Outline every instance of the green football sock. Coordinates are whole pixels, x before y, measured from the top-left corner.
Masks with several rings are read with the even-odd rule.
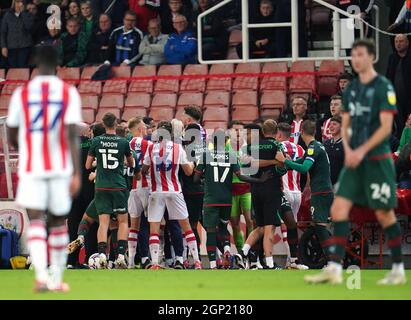
[[[392,225],[384,229],[384,232],[387,239],[387,244],[391,251],[391,255],[393,263],[401,263],[402,261],[402,255],[401,240],[402,242],[401,236],[401,232],[400,227],[398,222],[397,222]]]
[[[78,229],[78,233],[77,231],[78,236],[83,236],[84,238],[87,234],[89,230],[89,224],[87,220],[83,219],[80,223]]]
[[[242,231],[239,232],[233,231],[234,240],[237,251],[240,251],[244,245],[244,236]]]
[[[321,225],[316,224],[314,228],[315,228],[315,232],[320,242],[320,244],[328,260],[330,252],[329,251],[329,244],[327,240],[328,240],[330,239],[330,235],[326,227]]]
[[[329,244],[330,245],[329,250],[332,253],[330,257],[331,260],[340,264],[344,258],[345,254],[345,248],[347,244],[347,239],[350,232],[350,227],[348,221],[337,221],[333,223],[334,227],[334,236],[330,239]]]
[[[290,227],[287,231],[287,236],[288,242],[290,249],[290,254],[292,258],[297,258],[298,254],[298,233],[297,228],[291,229]]]
[[[207,251],[210,262],[212,261],[216,261],[216,253],[217,245],[216,232],[211,232],[207,231],[207,239],[206,243]]]

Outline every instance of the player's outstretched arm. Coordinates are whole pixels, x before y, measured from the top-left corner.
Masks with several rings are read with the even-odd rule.
[[[182,168],[185,174],[185,175],[190,176],[193,174],[194,168],[194,164],[191,162],[185,164],[181,164],[181,168]]]
[[[88,170],[92,169],[94,160],[95,160],[95,157],[90,155],[90,153],[87,157],[86,161],[85,168]]]
[[[282,152],[278,152],[276,156],[276,159],[281,162],[285,164],[286,167],[296,171],[304,174],[307,173],[312,166],[313,165],[313,161],[305,159],[303,163],[298,163],[285,158],[284,154]],[[302,158],[299,158],[300,162]]]
[[[255,178],[241,174],[240,170],[239,172],[235,172],[236,176],[241,180],[248,183],[262,183],[273,177],[273,175],[271,172],[267,171],[262,174],[260,178]]]

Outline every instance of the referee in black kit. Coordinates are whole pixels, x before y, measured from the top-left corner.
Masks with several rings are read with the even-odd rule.
[[[283,151],[282,145],[272,138],[265,138],[262,133],[262,128],[257,124],[249,124],[244,127],[247,131],[247,155],[252,157],[253,162],[258,161],[258,171],[253,177],[260,178],[266,171],[271,172],[272,176],[267,181],[257,184],[251,184],[252,203],[254,211],[257,228],[251,232],[245,244],[240,253],[235,256],[236,262],[239,267],[244,269],[246,264],[245,261],[248,257],[251,248],[263,237],[263,244],[266,268],[271,269],[275,269],[272,253],[272,245],[274,227],[281,224],[279,213],[282,201],[282,191],[281,176],[288,172],[285,168],[274,165],[277,151]],[[273,120],[273,130],[276,130],[276,124]]]

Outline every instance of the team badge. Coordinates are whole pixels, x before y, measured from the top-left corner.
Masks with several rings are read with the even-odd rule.
[[[307,154],[310,156],[312,156],[314,154],[314,150],[315,149],[311,148],[307,150]]]
[[[389,104],[394,105],[396,104],[396,97],[395,92],[391,91],[390,91],[387,93],[388,99]]]

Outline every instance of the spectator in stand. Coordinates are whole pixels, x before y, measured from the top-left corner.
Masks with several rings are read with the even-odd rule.
[[[202,30],[202,36],[203,60],[219,60],[225,59],[227,51],[228,39],[228,35],[223,24],[223,11],[217,10],[203,19]],[[213,4],[211,0],[198,0],[198,8],[195,12],[194,17],[194,26],[196,26],[197,20],[197,16],[206,10],[210,8]]]
[[[57,49],[59,45],[60,47],[60,30],[58,29],[52,28],[54,29],[48,29],[48,34],[41,39],[40,40],[38,44],[41,45],[45,45],[56,46]]]
[[[164,50],[165,45],[168,39],[168,36],[161,33],[159,20],[155,18],[150,20],[148,24],[148,28],[149,34],[144,37],[139,47],[139,51],[143,56],[140,64],[145,65],[160,65],[165,63]]]
[[[66,18],[67,20],[71,18],[73,18],[80,19],[81,17],[80,7],[77,1],[71,1],[68,6],[68,8],[66,12]]]
[[[124,15],[128,8],[128,0],[92,0],[91,2],[93,11],[98,17],[101,13],[105,13],[109,14],[112,20],[113,27],[115,28],[119,27],[123,25],[123,21]]]
[[[150,20],[157,18],[158,14],[158,11],[160,7],[160,0],[129,0],[129,9],[135,11],[137,16],[137,20],[136,27],[144,33],[149,32],[148,27]]]
[[[62,34],[61,38],[61,42],[59,48],[59,54],[60,58],[61,66],[66,67],[80,67],[84,62],[86,57],[87,51],[87,36],[84,32],[80,32],[80,26],[78,20],[74,18],[69,18],[66,23],[66,27],[67,31]]]
[[[405,34],[398,34],[395,38],[395,46],[396,52],[392,53],[389,58],[386,76],[391,81],[394,86],[397,100],[398,113],[395,119],[397,127],[397,136],[400,137],[403,127],[409,113],[411,113],[411,53],[409,47],[409,40]]]
[[[192,22],[191,15],[189,9],[183,6],[182,0],[168,0],[169,5],[167,9],[160,12],[162,31],[166,34],[170,34],[175,32],[174,18],[179,14],[184,15],[186,18],[188,27],[191,28]]]
[[[257,58],[259,57],[270,58],[274,57],[276,48],[275,45],[275,34],[272,30],[272,28],[257,28],[253,29],[250,29],[250,42],[249,46],[251,58]],[[273,3],[269,0],[261,0],[260,4],[259,9],[254,19],[253,23],[274,23],[275,21]],[[240,58],[242,57],[242,44],[240,43],[237,47],[237,53]],[[259,53],[263,51],[263,54]]]
[[[110,16],[107,14],[101,14],[99,18],[99,29],[92,34],[90,40],[88,44],[88,49],[87,62],[94,64],[98,64],[103,63],[107,60],[110,60],[110,36],[112,32],[112,22]]]
[[[332,118],[336,117],[337,116],[341,116],[342,102],[342,97],[337,95],[331,96],[330,107],[331,118],[327,119],[323,124],[321,131],[322,135],[322,139],[321,139],[323,142],[327,140],[332,138],[331,128],[331,124]]]
[[[23,68],[28,66],[28,62],[33,44],[31,32],[34,23],[34,19],[31,13],[25,10],[24,1],[22,0],[15,0],[10,10],[5,13],[2,20],[0,41],[2,50],[3,57],[7,58],[8,66],[12,68]]]
[[[30,12],[34,19],[33,26],[31,30],[33,41],[34,44],[38,43],[41,39],[45,37],[48,33],[46,20],[42,19],[38,11],[38,9],[37,5],[33,3],[29,3],[26,7],[28,12]]]
[[[82,22],[80,31],[85,33],[86,34],[88,39],[90,39],[91,35],[96,32],[97,32],[99,25],[97,17],[94,14],[92,10],[91,3],[89,0],[85,0],[87,1],[82,1],[80,5],[82,19],[81,22]]]
[[[397,155],[401,152],[402,148],[411,141],[411,114],[409,114],[406,123],[405,121],[405,126],[402,132],[399,146],[397,151]]]
[[[307,119],[307,115],[308,103],[305,97],[299,96],[294,96],[291,103],[292,105],[292,110],[294,117],[291,123],[292,131],[290,141],[296,144],[300,144],[304,149],[307,149],[301,137],[301,129],[303,121]]]
[[[179,14],[174,17],[173,24],[177,32],[170,35],[168,40],[165,46],[164,52],[166,60],[168,64],[195,64],[197,61],[196,57],[197,49],[197,40],[191,31],[187,29],[187,20],[185,16]]]
[[[338,83],[338,91],[337,95],[338,95],[342,96],[343,92],[345,89],[349,84],[352,80],[353,76],[349,73],[343,73],[339,76]]]
[[[110,37],[110,47],[113,65],[134,65],[140,60],[141,56],[139,52],[139,46],[143,38],[143,35],[141,31],[135,27],[136,21],[136,13],[133,11],[127,11],[124,16],[123,23],[125,24],[121,27],[119,27],[113,31]]]
[[[344,165],[344,150],[342,140],[341,131],[341,127],[342,119],[340,115],[335,115],[330,120],[330,128],[331,138],[326,140],[324,143],[324,146],[329,158],[330,165],[331,181],[334,187],[338,181],[338,177]]]

